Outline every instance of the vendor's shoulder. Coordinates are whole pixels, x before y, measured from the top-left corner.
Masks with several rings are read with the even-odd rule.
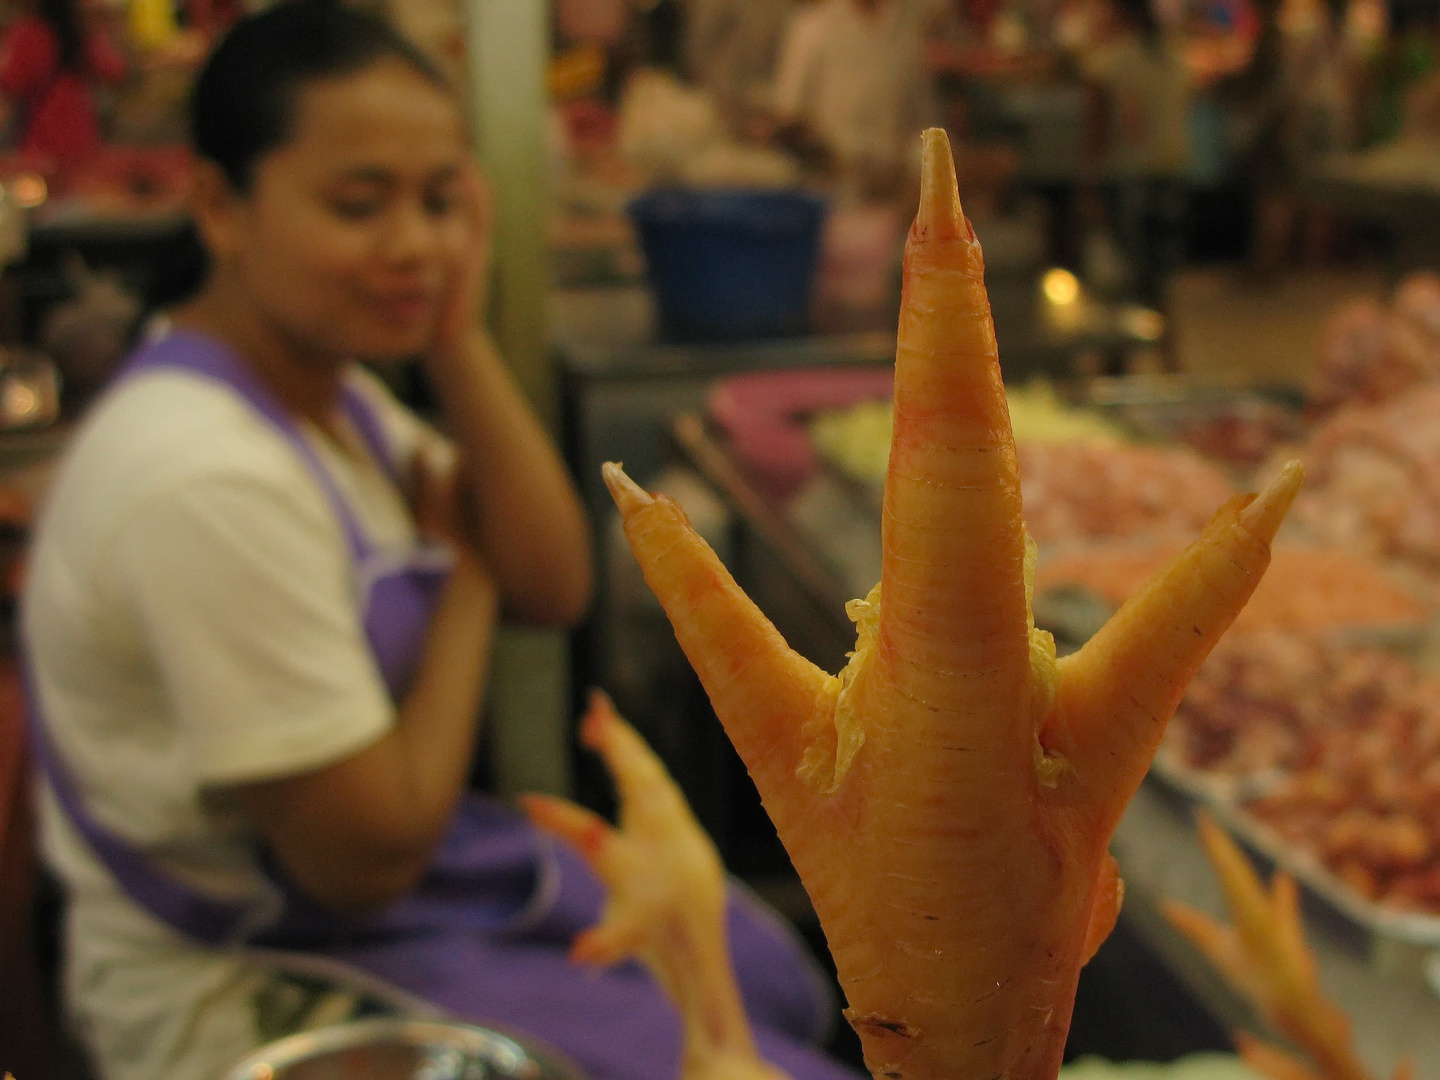
[[[305,477],[303,467],[281,434],[230,388],[209,378],[182,371],[158,369],[129,376],[98,401],[77,432],[64,471],[102,478],[112,492],[148,490],[201,481],[207,476],[239,476],[288,486]]]

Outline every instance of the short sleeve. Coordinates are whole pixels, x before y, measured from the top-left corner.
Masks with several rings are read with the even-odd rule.
[[[180,727],[180,740],[201,785],[233,784],[298,774],[339,761],[378,740],[394,723],[394,710],[364,636],[354,598],[348,553],[321,497],[301,487],[243,473],[194,477],[181,488],[151,498],[121,529],[115,545],[115,583],[140,627]]]

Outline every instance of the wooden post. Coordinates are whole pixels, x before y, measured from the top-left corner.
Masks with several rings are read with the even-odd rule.
[[[558,438],[559,407],[555,372],[549,347],[547,316],[549,286],[546,73],[550,55],[548,0],[465,0],[466,62],[470,114],[478,155],[493,187],[496,208],[490,322],[499,347],[533,406]],[[498,640],[488,703],[498,789],[506,796],[528,789],[568,795],[571,786],[568,645],[563,631],[504,630]]]
[[[544,0],[467,0],[467,67],[472,125],[479,157],[494,188],[496,210],[491,322],[499,346],[533,404],[553,429],[558,413],[555,376],[549,350],[547,315],[549,284],[546,72],[550,53],[548,5]]]

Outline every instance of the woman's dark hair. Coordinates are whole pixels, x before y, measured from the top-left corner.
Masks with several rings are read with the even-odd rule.
[[[36,12],[56,35],[60,70],[81,71],[85,65],[85,38],[76,0],[37,0]]]
[[[190,111],[191,145],[199,156],[218,164],[237,191],[248,190],[256,160],[288,140],[295,118],[296,95],[307,83],[354,74],[385,58],[400,61],[440,88],[447,88],[446,80],[431,61],[382,19],[333,0],[288,0],[238,23],[219,44],[200,73],[192,95]]]
[[[248,192],[258,160],[291,138],[299,93],[310,83],[355,74],[382,60],[398,60],[438,88],[450,92],[446,79],[427,57],[381,18],[335,0],[287,0],[237,23],[214,50],[195,82],[190,104],[190,143],[196,155],[217,165],[237,192]],[[176,302],[197,289],[206,273],[205,254],[193,227],[180,240],[174,259],[164,260],[146,299],[151,308]],[[67,0],[41,0],[60,4]]]

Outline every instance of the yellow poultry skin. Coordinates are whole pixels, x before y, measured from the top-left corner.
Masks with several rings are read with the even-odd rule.
[[[883,566],[880,586],[850,609],[860,628],[857,649],[845,671],[833,676],[793,652],[668,499],[645,494],[614,464],[604,470],[632,549],[758,789],[821,920],[870,1070],[882,1080],[1053,1080],[1059,1069],[1080,969],[1114,926],[1122,892],[1107,845],[1191,676],[1248,598],[1268,563],[1271,541],[1302,480],[1296,464],[1258,497],[1243,497],[1222,508],[1203,534],[1079,652],[1057,661],[1050,635],[1035,629],[1029,606],[1034,554],[1024,529],[1015,455],[978,242],[962,211],[946,136],[933,129],[924,135],[921,205],[907,242],[895,377],[895,421],[883,510]]]

